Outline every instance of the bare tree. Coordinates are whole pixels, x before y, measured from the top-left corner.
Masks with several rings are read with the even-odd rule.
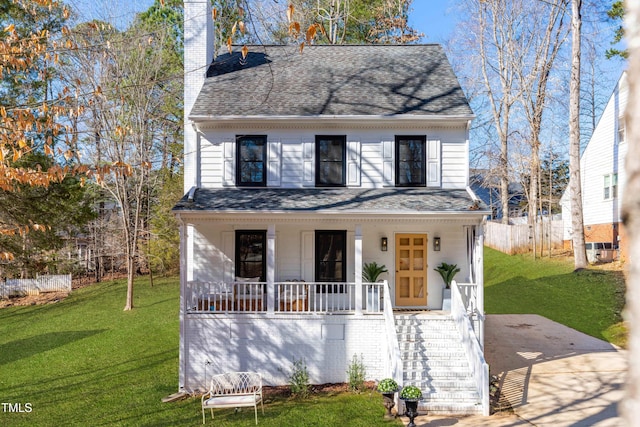
[[[629,348],[629,369],[626,394],[622,412],[628,426],[640,426],[640,244],[640,2],[634,1],[627,1],[626,28],[629,50],[629,66],[628,70],[629,96],[625,118],[627,125],[628,150],[625,162],[627,181],[623,200],[622,213],[623,220],[628,234],[629,248],[629,264],[627,280],[626,309],[626,317],[630,325]]]
[[[470,0],[466,6],[473,12],[468,30],[475,33],[473,38],[478,45],[480,68],[483,78],[483,82],[493,118],[493,123],[500,142],[500,153],[498,162],[497,173],[500,179],[500,200],[502,207],[502,222],[506,224],[509,220],[509,144],[511,117],[515,105],[519,97],[514,64],[521,60],[522,51],[517,45],[518,37],[518,28],[526,18],[511,2],[495,0]]]
[[[87,113],[84,125],[92,136],[83,140],[85,150],[91,157],[93,175],[97,184],[107,193],[117,206],[121,225],[123,249],[128,279],[128,284],[125,310],[133,309],[133,283],[140,261],[143,257],[141,239],[148,238],[148,202],[152,164],[161,162],[166,133],[162,131],[165,121],[166,92],[170,76],[164,75],[166,62],[161,45],[168,36],[161,27],[151,33],[146,27],[134,25],[124,32],[117,31],[107,24],[94,22],[81,26],[72,35],[78,44],[86,43],[95,46],[101,61],[95,62],[95,55],[81,55],[69,56],[68,60],[72,68],[76,70],[77,91],[95,93],[95,101],[80,107]]]
[[[539,205],[540,160],[541,135],[544,113],[548,106],[548,88],[555,61],[568,34],[569,29],[564,23],[564,19],[568,0],[555,0],[557,1],[534,2],[529,3],[529,11],[523,10],[528,17],[526,31],[526,43],[522,45],[523,49],[522,56],[525,60],[514,62],[518,77],[518,84],[521,89],[521,100],[524,114],[528,124],[528,144],[530,149],[528,203],[529,222],[533,225],[533,230],[537,229]],[[533,254],[537,253],[538,237],[534,230],[533,248]]]
[[[581,17],[582,0],[572,0],[572,42],[570,96],[570,117],[569,121],[570,137],[569,158],[570,180],[570,195],[572,226],[572,235],[574,255],[574,267],[576,271],[587,267],[587,261],[585,245],[583,213],[580,172],[580,79],[581,29],[582,24]]]

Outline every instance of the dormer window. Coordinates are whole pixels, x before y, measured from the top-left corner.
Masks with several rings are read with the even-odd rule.
[[[346,136],[316,136],[316,186],[325,187],[346,186]]]
[[[426,186],[426,136],[396,136],[396,169],[396,186],[403,187],[422,187]]]
[[[236,138],[237,153],[236,185],[241,186],[266,186],[266,136],[242,136]]]

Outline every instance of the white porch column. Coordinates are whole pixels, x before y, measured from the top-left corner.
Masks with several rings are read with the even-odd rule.
[[[267,231],[267,261],[266,270],[267,292],[267,313],[273,314],[275,310],[275,288],[274,284],[275,276],[275,240],[276,236],[275,229],[275,224],[269,224]]]
[[[354,264],[355,276],[355,315],[362,315],[363,309],[362,269],[362,225],[356,225],[355,230],[355,249]]]
[[[477,227],[477,245],[475,253],[476,253],[476,275],[477,297],[477,307],[479,319],[479,343],[482,350],[484,351],[484,326],[485,320],[484,297],[484,273],[483,269],[484,237],[483,222],[480,222]]]
[[[185,322],[185,304],[187,277],[187,266],[188,262],[187,253],[187,244],[188,227],[183,221],[178,213],[177,217],[179,225],[180,237],[180,286],[179,309],[179,326],[180,330],[179,351],[179,391],[185,390],[186,370],[186,351],[185,344],[187,340]]]

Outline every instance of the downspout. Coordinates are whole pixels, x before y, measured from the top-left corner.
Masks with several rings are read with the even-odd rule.
[[[355,227],[355,255],[354,259],[355,265],[354,264],[355,274],[355,315],[359,316],[363,314],[363,298],[362,275],[362,226],[358,224]]]

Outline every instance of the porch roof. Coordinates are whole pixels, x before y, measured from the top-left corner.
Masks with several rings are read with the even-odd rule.
[[[307,188],[297,189],[275,188],[246,188],[230,187],[228,188],[198,188],[183,197],[172,210],[176,212],[204,212],[235,213],[251,212],[280,213],[331,213],[354,214],[423,214],[432,213],[485,214],[489,212],[486,205],[481,200],[475,200],[467,190],[462,189],[446,190],[438,188],[397,188],[373,189],[351,188]]]

